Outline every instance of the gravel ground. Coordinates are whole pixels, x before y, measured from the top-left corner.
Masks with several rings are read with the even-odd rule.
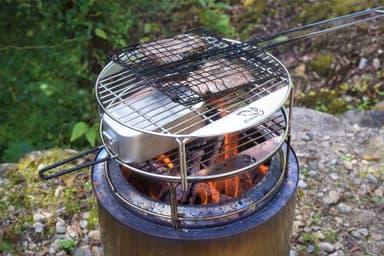
[[[384,117],[383,112],[370,112],[362,113],[351,111],[340,117],[336,117],[308,109],[295,108],[293,122],[293,145],[299,159],[301,172],[292,240],[292,255],[384,255],[384,123],[377,122]],[[374,127],[364,127],[366,125]]]
[[[309,109],[294,108],[292,142],[300,162],[301,172],[295,217],[293,225],[292,246],[291,255],[384,255],[384,131],[383,112],[350,112],[340,117],[333,116]],[[37,175],[37,169],[43,165],[64,157],[71,152],[54,150],[46,152],[34,152],[26,156],[17,164],[0,164],[0,255],[103,255],[95,210],[95,204],[88,172],[86,171],[45,182],[40,180]]]

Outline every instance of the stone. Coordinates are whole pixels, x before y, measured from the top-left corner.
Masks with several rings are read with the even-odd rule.
[[[372,235],[370,235],[373,240],[378,241],[383,240],[384,238],[384,236],[382,234],[372,233],[370,234]]]
[[[55,255],[60,256],[65,256],[68,254],[63,250],[60,251]]]
[[[350,212],[352,208],[350,208],[352,207],[344,203],[339,203],[337,206],[340,211],[340,212],[345,213],[346,213]]]
[[[318,245],[318,246],[320,250],[320,251],[324,251],[329,253],[334,251],[335,250],[334,246],[330,243],[326,242],[320,242]]]
[[[329,205],[336,204],[340,199],[340,193],[336,191],[333,190],[329,192],[327,196],[323,199],[323,201],[325,205]]]
[[[358,65],[358,69],[363,69],[367,66],[368,62],[368,59],[364,57],[361,57]]]
[[[52,247],[51,246],[48,250],[48,253],[51,255],[56,255],[56,250]]]
[[[351,233],[353,237],[357,238],[358,239],[362,238],[361,237],[361,235],[357,230],[353,230]]]
[[[299,180],[298,185],[298,187],[303,189],[307,188],[308,185],[302,180]]]
[[[104,254],[102,248],[101,248],[97,246],[93,246],[92,248],[92,252],[93,256],[103,256]]]
[[[84,212],[82,213],[81,214],[81,218],[84,219],[88,219],[90,216],[90,212]]]
[[[74,228],[75,227],[69,226],[66,228],[66,231],[67,235],[71,238],[76,238],[77,236],[77,234]]]
[[[382,186],[381,186],[374,191],[374,195],[380,198],[384,197],[384,187]]]
[[[338,251],[334,252],[330,254],[327,255],[329,256],[344,256],[344,255],[343,251]]]
[[[315,246],[311,244],[308,244],[307,247],[307,252],[309,253],[313,253],[315,250]]]
[[[373,68],[377,70],[378,69],[380,69],[381,65],[380,60],[378,58],[374,58],[372,62],[372,64]]]
[[[331,173],[330,176],[332,180],[338,180],[339,178],[339,176],[335,173]]]
[[[344,161],[344,167],[348,170],[353,170],[353,163],[350,161]]]
[[[45,219],[45,216],[39,213],[37,213],[33,215],[33,219],[35,222],[39,222]]]
[[[374,175],[370,174],[368,174],[367,177],[366,177],[369,182],[373,184],[378,184],[378,180],[377,179]]]
[[[11,212],[15,212],[16,209],[15,206],[11,205],[8,206],[8,211]]]
[[[368,236],[369,233],[367,228],[362,228],[357,230],[361,235],[362,236],[364,237]]]
[[[100,231],[96,230],[93,230],[89,232],[88,235],[89,238],[94,241],[100,241]]]
[[[86,247],[75,248],[73,254],[75,256],[92,256],[92,252],[89,248],[89,247],[90,246]]]
[[[59,234],[65,234],[66,230],[66,227],[65,222],[59,221],[57,221],[56,224],[56,233]]]
[[[13,169],[17,168],[18,164],[14,163],[0,163],[0,178],[6,177],[9,171],[11,171]]]
[[[314,170],[310,170],[308,173],[309,176],[313,177],[318,176],[318,171]]]
[[[44,225],[40,222],[36,222],[33,224],[34,230],[35,228],[35,233],[42,233],[44,228]]]
[[[80,220],[79,224],[82,229],[86,229],[88,224],[87,220]]]
[[[302,140],[308,142],[308,141],[312,141],[314,137],[312,133],[304,133],[302,136]]]

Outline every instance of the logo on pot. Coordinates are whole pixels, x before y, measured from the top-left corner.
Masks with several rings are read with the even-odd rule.
[[[263,110],[256,107],[249,107],[248,109],[242,110],[236,114],[239,116],[244,117],[243,121],[245,122],[243,123],[247,123],[258,117],[260,117],[264,115],[265,114]]]

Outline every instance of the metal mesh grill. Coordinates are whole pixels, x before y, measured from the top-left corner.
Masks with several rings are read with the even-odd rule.
[[[189,33],[177,35],[173,37],[150,42],[127,48],[121,49],[111,55],[112,60],[119,64],[132,74],[138,81],[144,82],[146,86],[150,86],[158,89],[166,94],[175,102],[189,106],[198,102],[219,97],[234,90],[244,87],[256,87],[273,78],[284,76],[284,70],[267,54],[259,48],[250,46],[246,44],[235,44],[213,36],[204,31],[200,30]]]
[[[192,181],[211,180],[218,178],[227,177],[226,169],[234,175],[238,175],[243,172],[242,168],[253,168],[258,165],[279,150],[285,139],[287,128],[287,121],[283,111],[278,111],[261,124],[255,127],[239,132],[234,133],[227,135],[237,144],[225,144],[227,143],[223,136],[208,138],[200,138],[192,141],[186,144],[186,152],[187,158],[186,160],[188,180]],[[170,181],[170,176],[174,176],[177,180],[180,175],[180,161],[178,148],[164,153],[163,153],[147,161],[132,164],[122,163],[130,169],[137,170],[150,177],[154,175],[157,179]],[[219,173],[216,173],[215,168],[219,169]],[[252,154],[255,158],[249,158]],[[234,160],[235,166],[231,165]],[[237,162],[242,160],[242,163]]]
[[[115,120],[127,127],[136,129],[142,132],[171,135],[188,135],[223,118],[255,101],[259,100],[272,94],[278,94],[265,102],[269,111],[261,110],[266,117],[279,109],[288,95],[291,86],[288,74],[280,62],[270,55],[256,48],[248,47],[246,51],[234,43],[206,34],[181,34],[172,38],[164,39],[123,49],[118,53],[113,54],[115,60],[119,65],[112,62],[108,65],[99,77],[96,86],[97,99],[103,111]],[[206,136],[216,135],[211,132]]]

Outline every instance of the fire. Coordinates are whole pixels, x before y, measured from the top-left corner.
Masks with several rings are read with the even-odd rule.
[[[206,183],[206,189],[204,190],[199,187],[198,192],[199,198],[205,200],[200,200],[203,205],[210,203],[218,203],[221,201],[220,194],[224,195],[231,198],[238,196],[239,192],[240,180],[240,176],[235,176],[224,180]],[[223,161],[231,157],[235,156],[238,152],[238,135],[231,133],[224,135],[222,150],[222,152],[216,160],[217,161]],[[221,112],[221,116],[225,116],[226,114],[224,107],[220,107],[219,109]],[[204,185],[200,187],[205,187]]]
[[[191,195],[189,202],[193,204],[199,204],[203,205],[220,203],[222,200],[238,197],[247,191],[268,172],[269,168],[267,165],[261,164],[255,172],[261,175],[246,173],[233,177],[218,181],[204,182],[199,183],[192,186]],[[224,135],[221,149],[215,161],[216,163],[221,162],[236,156],[238,154],[239,138],[237,134],[233,133],[229,133]],[[159,199],[163,196],[164,190],[159,184],[152,183],[147,186],[147,192],[152,198]],[[174,168],[174,164],[169,156],[162,154],[156,157],[156,159],[161,166],[170,169]],[[221,117],[226,116],[225,108],[223,107],[219,107]]]
[[[175,166],[174,165],[169,157],[163,154],[162,154],[158,156],[157,157],[156,159],[164,164],[165,164],[166,167],[170,169],[171,169]]]
[[[260,172],[264,175],[268,172],[269,168],[267,165],[262,164],[258,167]]]

